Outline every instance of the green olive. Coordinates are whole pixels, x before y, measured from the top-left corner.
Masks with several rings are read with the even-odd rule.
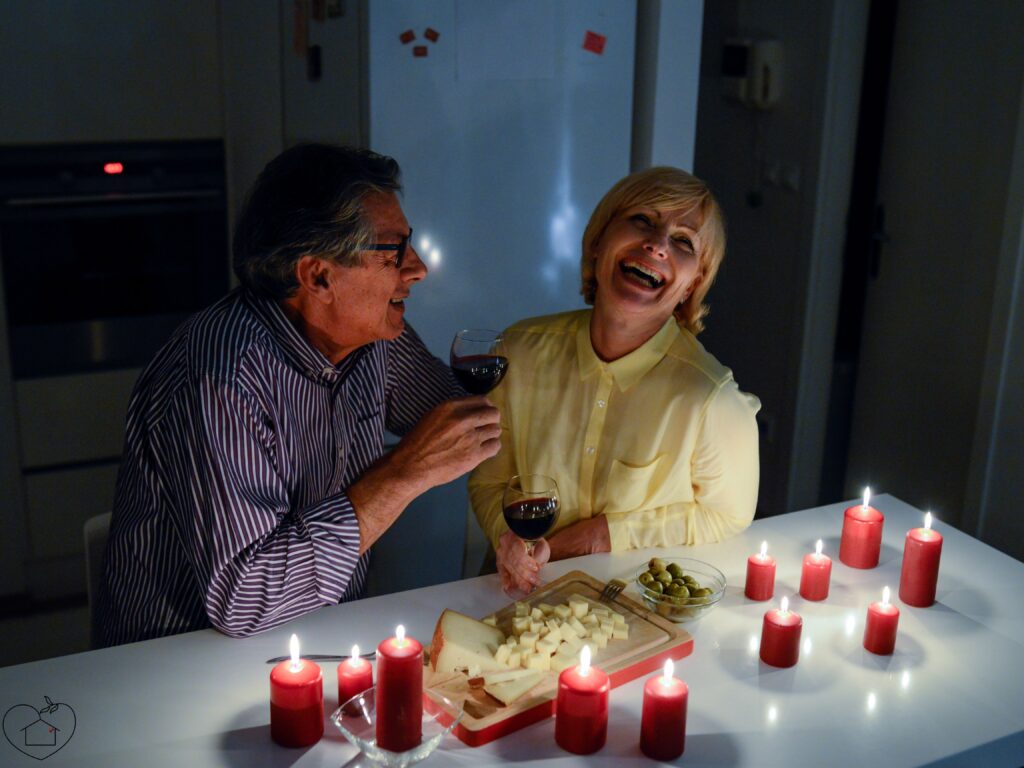
[[[664,570],[657,573],[657,574],[654,578],[659,582],[665,585],[671,584],[672,580],[671,574],[667,571]]]
[[[649,570],[656,572],[661,571],[666,569],[666,565],[662,559],[656,557],[649,560]]]
[[[650,572],[644,571],[638,578],[639,583],[646,585],[650,585],[654,580],[653,576]]]
[[[690,596],[690,592],[685,585],[673,584],[667,588],[667,592],[670,596],[678,598],[686,598]]]
[[[696,585],[694,586],[699,586],[699,584],[695,577],[689,574],[686,574],[681,576],[682,579],[689,584]]]
[[[683,570],[681,566],[677,563],[669,563],[666,569],[672,574],[674,579],[682,578],[683,574]]]
[[[664,590],[664,585],[659,581],[654,581],[646,586],[650,592],[658,594],[662,594]]]

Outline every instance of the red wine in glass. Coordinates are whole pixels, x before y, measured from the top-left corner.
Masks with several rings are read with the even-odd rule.
[[[464,389],[473,394],[486,394],[498,385],[507,371],[509,363],[504,353],[504,347],[501,333],[495,331],[482,329],[461,330],[455,337],[451,347],[450,361],[453,372]]]
[[[537,541],[549,533],[557,521],[559,510],[559,502],[557,486],[552,478],[542,475],[522,475],[511,478],[506,486],[502,501],[504,518],[511,531],[523,541],[528,555],[532,556],[534,547]]]

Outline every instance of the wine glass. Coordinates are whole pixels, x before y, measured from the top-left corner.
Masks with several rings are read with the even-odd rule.
[[[558,490],[555,480],[548,476],[535,474],[513,476],[508,482],[504,491],[502,502],[504,518],[510,530],[523,541],[528,556],[532,557],[536,542],[547,534],[556,523],[560,509]]]
[[[468,329],[457,332],[452,343],[450,357],[451,367],[456,377],[465,390],[473,394],[486,394],[498,385],[508,369],[508,359],[505,354],[503,338],[501,332],[484,329]]]

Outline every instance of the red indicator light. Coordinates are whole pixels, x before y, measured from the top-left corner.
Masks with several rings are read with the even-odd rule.
[[[113,175],[120,174],[123,172],[124,168],[123,164],[119,162],[109,162],[104,164],[103,168],[104,174]]]

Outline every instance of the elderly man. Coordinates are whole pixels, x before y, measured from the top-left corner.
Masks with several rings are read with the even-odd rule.
[[[399,169],[395,161],[368,151],[309,144],[288,150],[270,163],[256,181],[236,226],[233,262],[241,287],[183,324],[140,377],[132,396],[107,556],[104,637],[112,645],[212,626],[234,637],[262,631],[321,606],[358,598],[364,587],[370,547],[418,494],[462,475],[499,450],[498,411],[484,398],[462,396],[449,369],[430,354],[404,318],[406,298],[427,270],[411,243],[411,230],[398,201]],[[403,436],[394,451],[383,453],[384,429]]]

